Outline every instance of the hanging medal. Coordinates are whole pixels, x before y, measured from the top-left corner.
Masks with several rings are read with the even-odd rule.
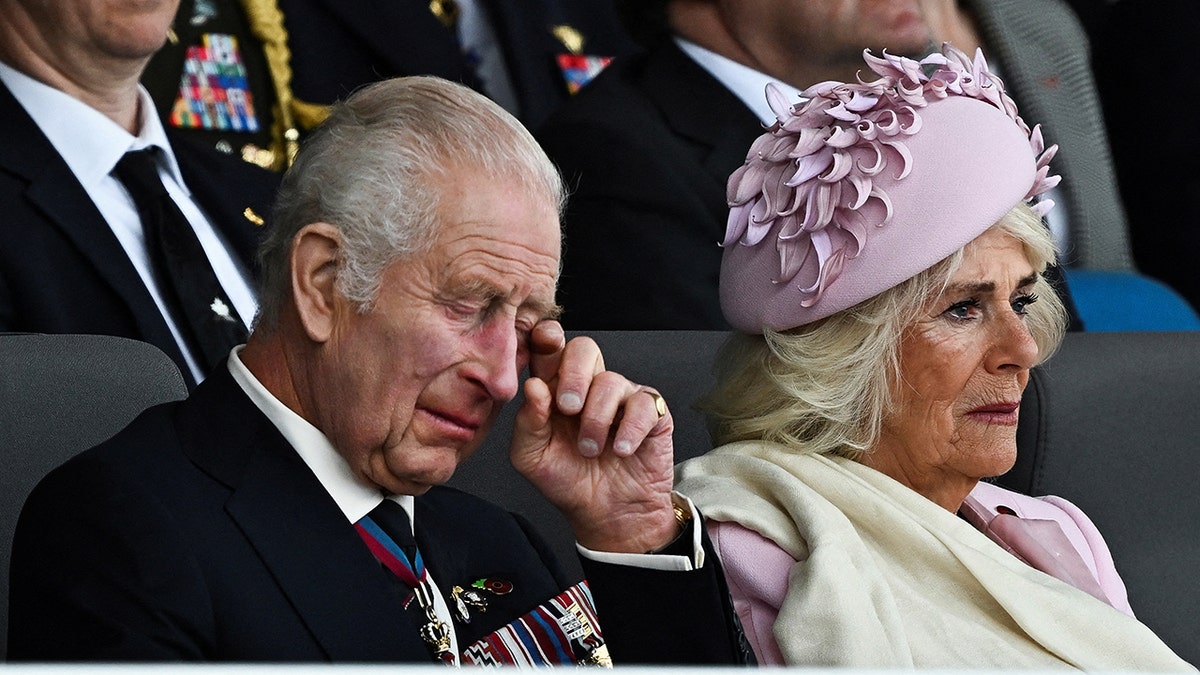
[[[355,523],[355,529],[378,560],[401,580],[412,589],[414,598],[425,615],[426,621],[419,629],[420,636],[430,647],[437,659],[448,665],[455,665],[450,629],[437,615],[433,592],[424,563],[419,550],[415,550],[411,560],[401,547],[367,515]]]

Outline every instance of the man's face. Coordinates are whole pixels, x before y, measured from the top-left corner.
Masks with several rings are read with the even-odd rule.
[[[457,466],[479,445],[503,403],[516,396],[519,372],[528,364],[528,337],[536,323],[552,314],[560,251],[560,233],[555,203],[529,194],[509,179],[479,179],[469,172],[456,172],[446,182],[438,213],[437,240],[431,251],[387,267],[375,306],[364,315],[340,297],[332,335],[321,351],[315,421],[359,476],[394,494],[418,494],[449,479]]]
[[[30,42],[39,41],[55,53],[43,56],[52,60],[104,59],[109,58],[138,60],[148,58],[164,45],[168,29],[175,17],[180,0],[17,0],[18,8],[37,26],[38,36],[29,36]],[[69,68],[69,63],[61,63],[63,69]]]
[[[727,24],[738,41],[763,64],[776,66],[782,74],[790,70],[789,62],[799,58],[822,69],[847,64],[843,79],[851,81],[855,71],[864,69],[862,53],[865,47],[877,54],[884,49],[893,54],[908,55],[925,55],[933,37],[919,0],[722,0],[721,5]],[[816,82],[792,82],[794,86],[805,87]]]

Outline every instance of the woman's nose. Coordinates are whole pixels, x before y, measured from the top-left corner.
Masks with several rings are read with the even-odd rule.
[[[1027,370],[1036,365],[1039,353],[1039,349],[1022,316],[1013,311],[1001,313],[994,323],[992,333],[995,343],[989,357],[989,369],[999,372],[1005,370]]]

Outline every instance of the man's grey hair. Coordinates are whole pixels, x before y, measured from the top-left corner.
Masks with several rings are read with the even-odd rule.
[[[283,178],[268,234],[259,254],[262,273],[257,327],[275,327],[282,307],[291,301],[290,257],[294,237],[304,226],[321,221],[337,227],[342,237],[336,286],[337,292],[368,312],[379,291],[383,272],[393,262],[428,250],[435,240],[442,181],[455,173],[483,182],[499,178],[514,179],[531,194],[553,203],[561,216],[566,194],[560,174],[528,131],[501,107],[470,88],[434,77],[420,76],[387,79],[363,88],[333,106],[329,118],[303,141],[295,162]]]

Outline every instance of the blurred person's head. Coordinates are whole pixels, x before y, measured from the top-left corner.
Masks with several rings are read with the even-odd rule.
[[[856,72],[862,68],[862,49],[914,57],[927,53],[939,39],[934,24],[941,22],[939,4],[928,0],[646,0],[617,0],[617,10],[630,34],[644,46],[651,47],[676,35],[800,89],[826,79],[853,80]]]
[[[138,81],[153,55],[165,44],[180,0],[0,0],[0,61],[42,83],[64,92],[102,112],[131,133],[137,133],[141,125],[139,114],[156,114],[139,110]]]

